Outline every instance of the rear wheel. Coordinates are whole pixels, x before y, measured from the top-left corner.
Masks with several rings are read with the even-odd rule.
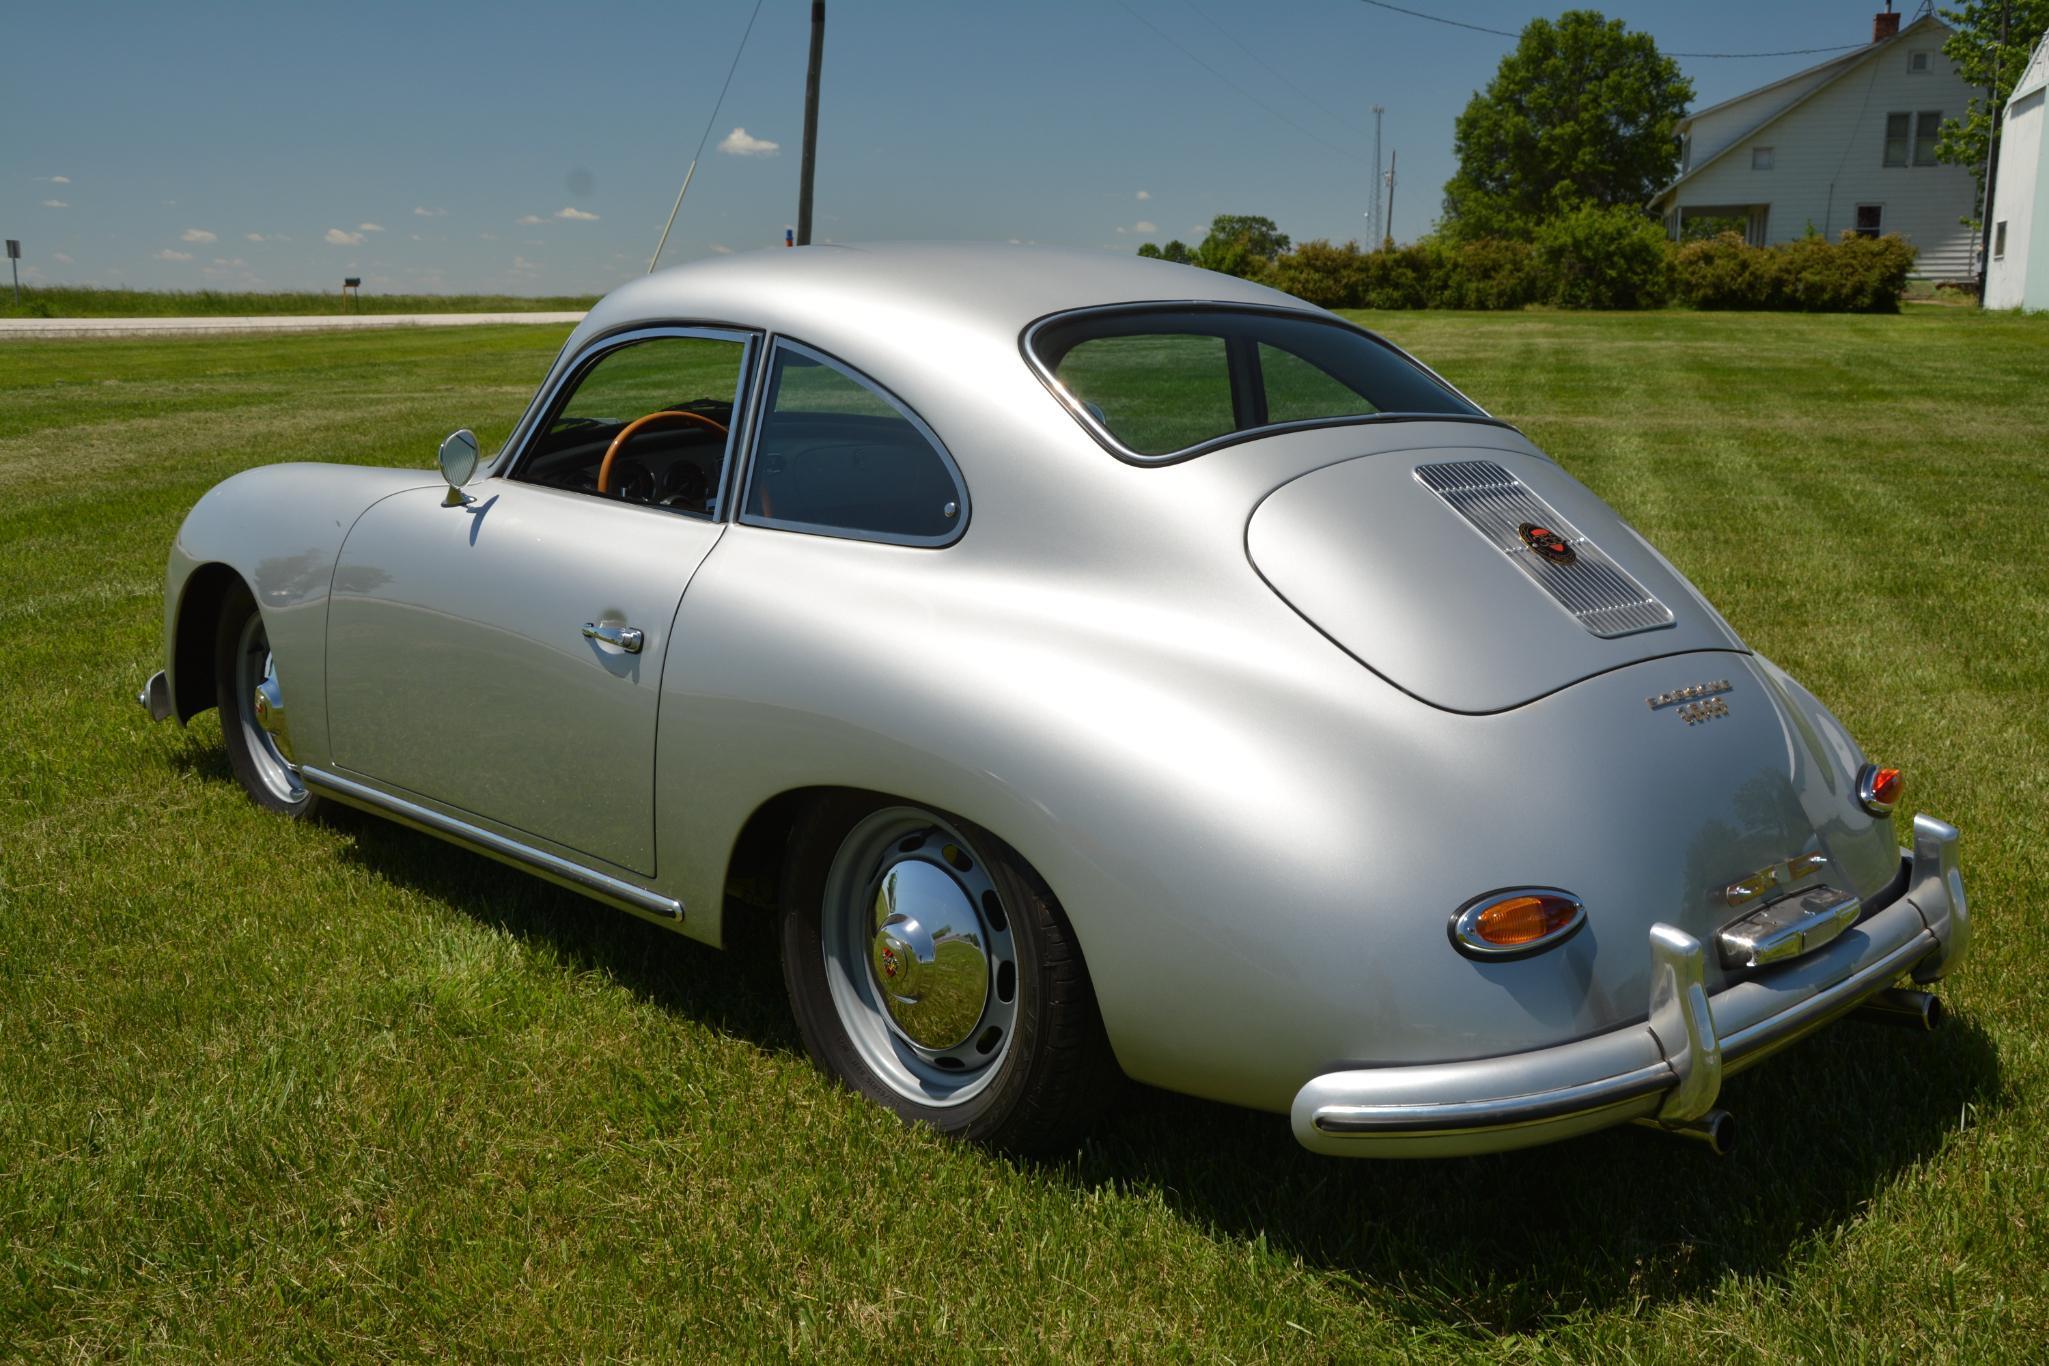
[[[252,801],[265,809],[299,820],[319,812],[321,800],[306,788],[293,761],[282,686],[260,611],[247,587],[238,581],[224,596],[216,637],[215,671],[218,709],[226,747],[235,775]]]
[[[852,793],[819,800],[793,831],[783,897],[783,964],[795,1015],[812,1059],[822,1070],[905,1117],[951,1134],[1022,1152],[1049,1152],[1073,1143],[1118,1080],[1074,934],[1046,886],[1014,852],[988,831],[925,808]]]

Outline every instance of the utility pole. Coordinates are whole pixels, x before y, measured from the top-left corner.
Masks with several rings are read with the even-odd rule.
[[[1995,204],[1997,157],[2003,122],[2003,102],[1999,89],[1999,68],[2003,50],[2009,39],[2011,0],[2003,0],[1999,45],[1994,52],[1991,84],[1987,91],[1991,119],[1984,175],[1981,211],[1981,240],[1979,244],[1978,293],[1982,305],[1988,276],[1993,228],[1992,215]]]
[[[825,0],[811,0],[811,29],[806,87],[800,179],[800,193],[796,231],[796,245],[809,245],[812,239],[813,195],[818,109],[825,16]]]
[[[1388,169],[1386,175],[1386,226],[1382,239],[1383,244],[1392,246],[1391,229],[1396,175],[1395,170],[1398,153],[1398,149],[1390,152]]]
[[[1371,190],[1371,207],[1369,218],[1373,231],[1369,250],[1377,251],[1380,247],[1381,197],[1381,135],[1384,106],[1377,104],[1370,108],[1374,118],[1373,158],[1375,168]]]

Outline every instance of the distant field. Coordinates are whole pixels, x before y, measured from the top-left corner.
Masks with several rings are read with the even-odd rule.
[[[1930,1038],[1849,1021],[1730,1081],[1723,1098],[1745,1127],[1734,1159],[1632,1129],[1491,1159],[1363,1165],[1302,1153],[1281,1118],[1138,1091],[1064,1161],[1024,1164],[914,1132],[818,1078],[803,1057],[770,957],[719,954],[417,834],[362,818],[295,827],[257,812],[234,785],[211,714],[186,731],[147,723],[132,697],[160,660],[162,566],[180,517],[210,484],[258,463],[311,458],[431,469],[436,441],[458,424],[501,442],[568,329],[541,325],[244,339],[19,343],[0,353],[0,1358],[1137,1360],[2039,1361],[2049,1323],[2049,598],[2043,417],[2049,322],[1932,308],[1898,316],[1360,314],[1557,455],[1700,584],[1751,643],[1805,680],[1909,785],[1909,803],[1960,825],[1978,944],[1944,995],[1958,1018]]]
[[[295,292],[155,291],[82,287],[23,288],[20,306],[14,304],[11,292],[0,286],[0,318],[62,318],[323,315],[350,313],[376,314],[567,311],[588,309],[599,296],[439,295],[363,294],[343,307],[339,290],[327,293]]]

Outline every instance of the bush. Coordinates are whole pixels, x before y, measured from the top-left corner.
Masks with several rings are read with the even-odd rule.
[[[1322,238],[1302,243],[1293,251],[1279,256],[1271,268],[1265,283],[1324,308],[1361,307],[1367,292],[1367,261],[1371,259],[1354,241],[1339,247]]]
[[[1429,294],[1429,307],[1482,310],[1520,309],[1546,295],[1534,248],[1529,243],[1505,239],[1479,239],[1441,247]]]
[[[1537,225],[1534,253],[1551,301],[1568,308],[1627,309],[1658,306],[1667,300],[1670,286],[1671,253],[1662,228],[1638,210],[1624,206],[1602,207],[1588,203],[1579,205]]]
[[[1840,243],[1832,245],[1816,234],[1772,247],[1752,247],[1734,232],[1680,246],[1674,256],[1675,294],[1680,301],[1703,310],[1793,310],[1815,312],[1896,312],[1916,250],[1899,237],[1865,238],[1847,232]]]

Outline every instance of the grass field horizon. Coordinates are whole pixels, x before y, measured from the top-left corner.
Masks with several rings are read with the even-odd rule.
[[[1692,578],[1748,641],[1817,692],[1875,757],[1906,769],[1909,806],[1959,825],[1977,936],[1970,961],[1940,991],[1956,1018],[1932,1037],[1847,1020],[1727,1083],[1745,1146],[1731,1161],[1635,1129],[1479,1160],[1373,1164],[1310,1156],[1281,1119],[1135,1088],[1082,1147],[1056,1162],[1022,1163],[906,1129],[809,1068],[770,956],[717,953],[430,839],[365,817],[297,827],[254,810],[233,782],[211,714],[187,729],[147,723],[133,694],[161,659],[162,566],[183,513],[213,483],[251,465],[310,458],[421,469],[454,426],[501,442],[569,329],[518,325],[261,338],[20,342],[0,351],[0,1356],[870,1358],[1724,1360],[1818,1359],[2028,1360],[2049,1336],[2049,928],[2038,910],[2049,890],[2049,559],[2041,548],[2049,320],[1921,308],[1896,316],[1357,313],[1547,449]]]
[[[439,294],[363,292],[344,303],[339,289],[330,292],[294,291],[141,290],[122,287],[44,286],[23,288],[18,305],[10,292],[0,292],[0,319],[53,318],[261,317],[369,314],[587,311],[598,295]]]

